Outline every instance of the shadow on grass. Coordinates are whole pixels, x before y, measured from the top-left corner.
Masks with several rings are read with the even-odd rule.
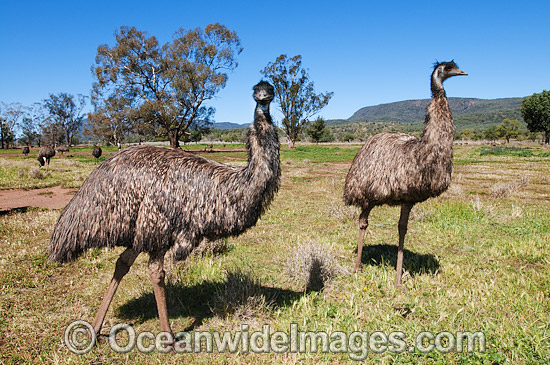
[[[408,271],[412,277],[417,274],[428,273],[433,274],[437,272],[440,266],[438,259],[433,254],[418,254],[404,248],[403,270]],[[362,258],[362,263],[374,266],[389,265],[395,268],[397,259],[397,245],[386,245],[366,245],[363,247]]]
[[[184,329],[178,329],[178,331],[191,331],[195,328],[201,325],[204,319],[215,316],[210,307],[217,294],[224,290],[226,282],[217,282],[205,281],[196,285],[186,286],[182,284],[167,284],[166,290],[168,313],[170,318],[187,317],[192,317],[191,325]],[[139,323],[142,323],[149,319],[158,318],[158,313],[155,299],[151,288],[151,293],[145,293],[140,296],[129,301],[116,309],[118,316],[126,320],[134,320]],[[256,289],[267,298],[270,298],[273,307],[276,308],[291,306],[293,302],[299,299],[305,293],[264,286],[260,286]]]
[[[8,215],[13,214],[20,213],[24,213],[28,211],[30,207],[28,206],[26,206],[24,207],[10,208],[5,210],[1,210],[0,208],[0,216]]]

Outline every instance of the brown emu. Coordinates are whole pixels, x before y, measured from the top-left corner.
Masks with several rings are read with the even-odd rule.
[[[176,149],[148,146],[130,147],[112,156],[99,165],[85,181],[80,189],[62,212],[54,228],[50,242],[50,259],[61,262],[73,260],[88,248],[122,246],[127,247],[117,260],[114,275],[93,322],[94,331],[99,334],[107,309],[120,282],[140,252],[149,253],[149,275],[152,282],[159,315],[161,330],[171,332],[166,307],[163,264],[165,253],[171,248],[176,259],[184,259],[202,238],[213,239],[238,235],[254,225],[271,202],[279,186],[280,176],[279,143],[277,132],[269,113],[269,105],[274,96],[273,86],[263,81],[254,86],[254,98],[257,102],[253,123],[248,132],[247,148],[248,152],[248,163],[246,167],[235,167],[216,162]]]
[[[64,152],[69,152],[69,150],[68,146],[57,146],[56,149],[56,151],[61,153],[62,156]]]
[[[393,205],[401,205],[401,213],[398,226],[399,238],[395,286],[401,286],[404,240],[407,229],[409,214],[414,204],[439,195],[447,189],[451,181],[454,128],[451,113],[442,82],[451,76],[468,75],[457,67],[455,61],[436,63],[431,78],[432,101],[427,108],[424,130],[420,138],[401,133],[393,132],[380,133],[368,139],[355,157],[345,180],[344,199],[346,204],[358,206],[362,209],[359,219],[359,238],[355,270],[361,270],[362,251],[365,233],[368,226],[368,216],[373,207],[384,204]]]
[[[102,154],[102,150],[100,146],[94,145],[92,152],[92,155],[96,158],[96,162]]]
[[[30,152],[30,150],[29,146],[24,146],[22,152],[26,157]]]
[[[39,151],[39,153],[37,159],[39,161],[40,167],[44,166],[46,162],[49,167],[50,159],[55,156],[55,149],[51,146],[43,146]]]

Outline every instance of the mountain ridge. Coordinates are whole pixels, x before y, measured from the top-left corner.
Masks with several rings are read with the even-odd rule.
[[[426,108],[431,99],[413,99],[364,107],[357,110],[352,116],[344,120],[347,122],[383,121],[390,121],[406,123],[412,123],[424,121]],[[520,107],[524,97],[517,97],[493,99],[465,98],[452,97],[447,99],[452,112],[455,117],[470,115],[477,115],[483,119],[485,114],[489,120],[501,115],[504,118],[511,116],[516,119],[521,118]]]

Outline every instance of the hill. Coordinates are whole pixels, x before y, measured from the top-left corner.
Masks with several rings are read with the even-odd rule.
[[[495,123],[499,123],[505,118],[522,120],[521,116],[520,107],[523,98],[482,99],[470,98],[448,98],[449,104],[457,125],[466,128],[470,125],[490,125]],[[347,122],[368,121],[391,121],[405,123],[412,123],[423,122],[426,108],[431,99],[422,99],[420,100],[410,100],[365,107],[358,110],[349,118],[345,121],[341,120],[335,122],[334,124],[342,124]]]
[[[222,129],[237,129],[246,128],[250,125],[248,124],[240,124],[228,122],[216,122],[211,125],[211,128]]]

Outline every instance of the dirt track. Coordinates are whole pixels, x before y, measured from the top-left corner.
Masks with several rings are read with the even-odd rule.
[[[15,189],[11,190],[0,190],[0,212],[4,212],[16,209],[31,207],[35,207],[51,209],[61,209],[67,204],[76,192],[78,189],[71,189],[63,188],[59,186],[47,188],[26,190]]]

